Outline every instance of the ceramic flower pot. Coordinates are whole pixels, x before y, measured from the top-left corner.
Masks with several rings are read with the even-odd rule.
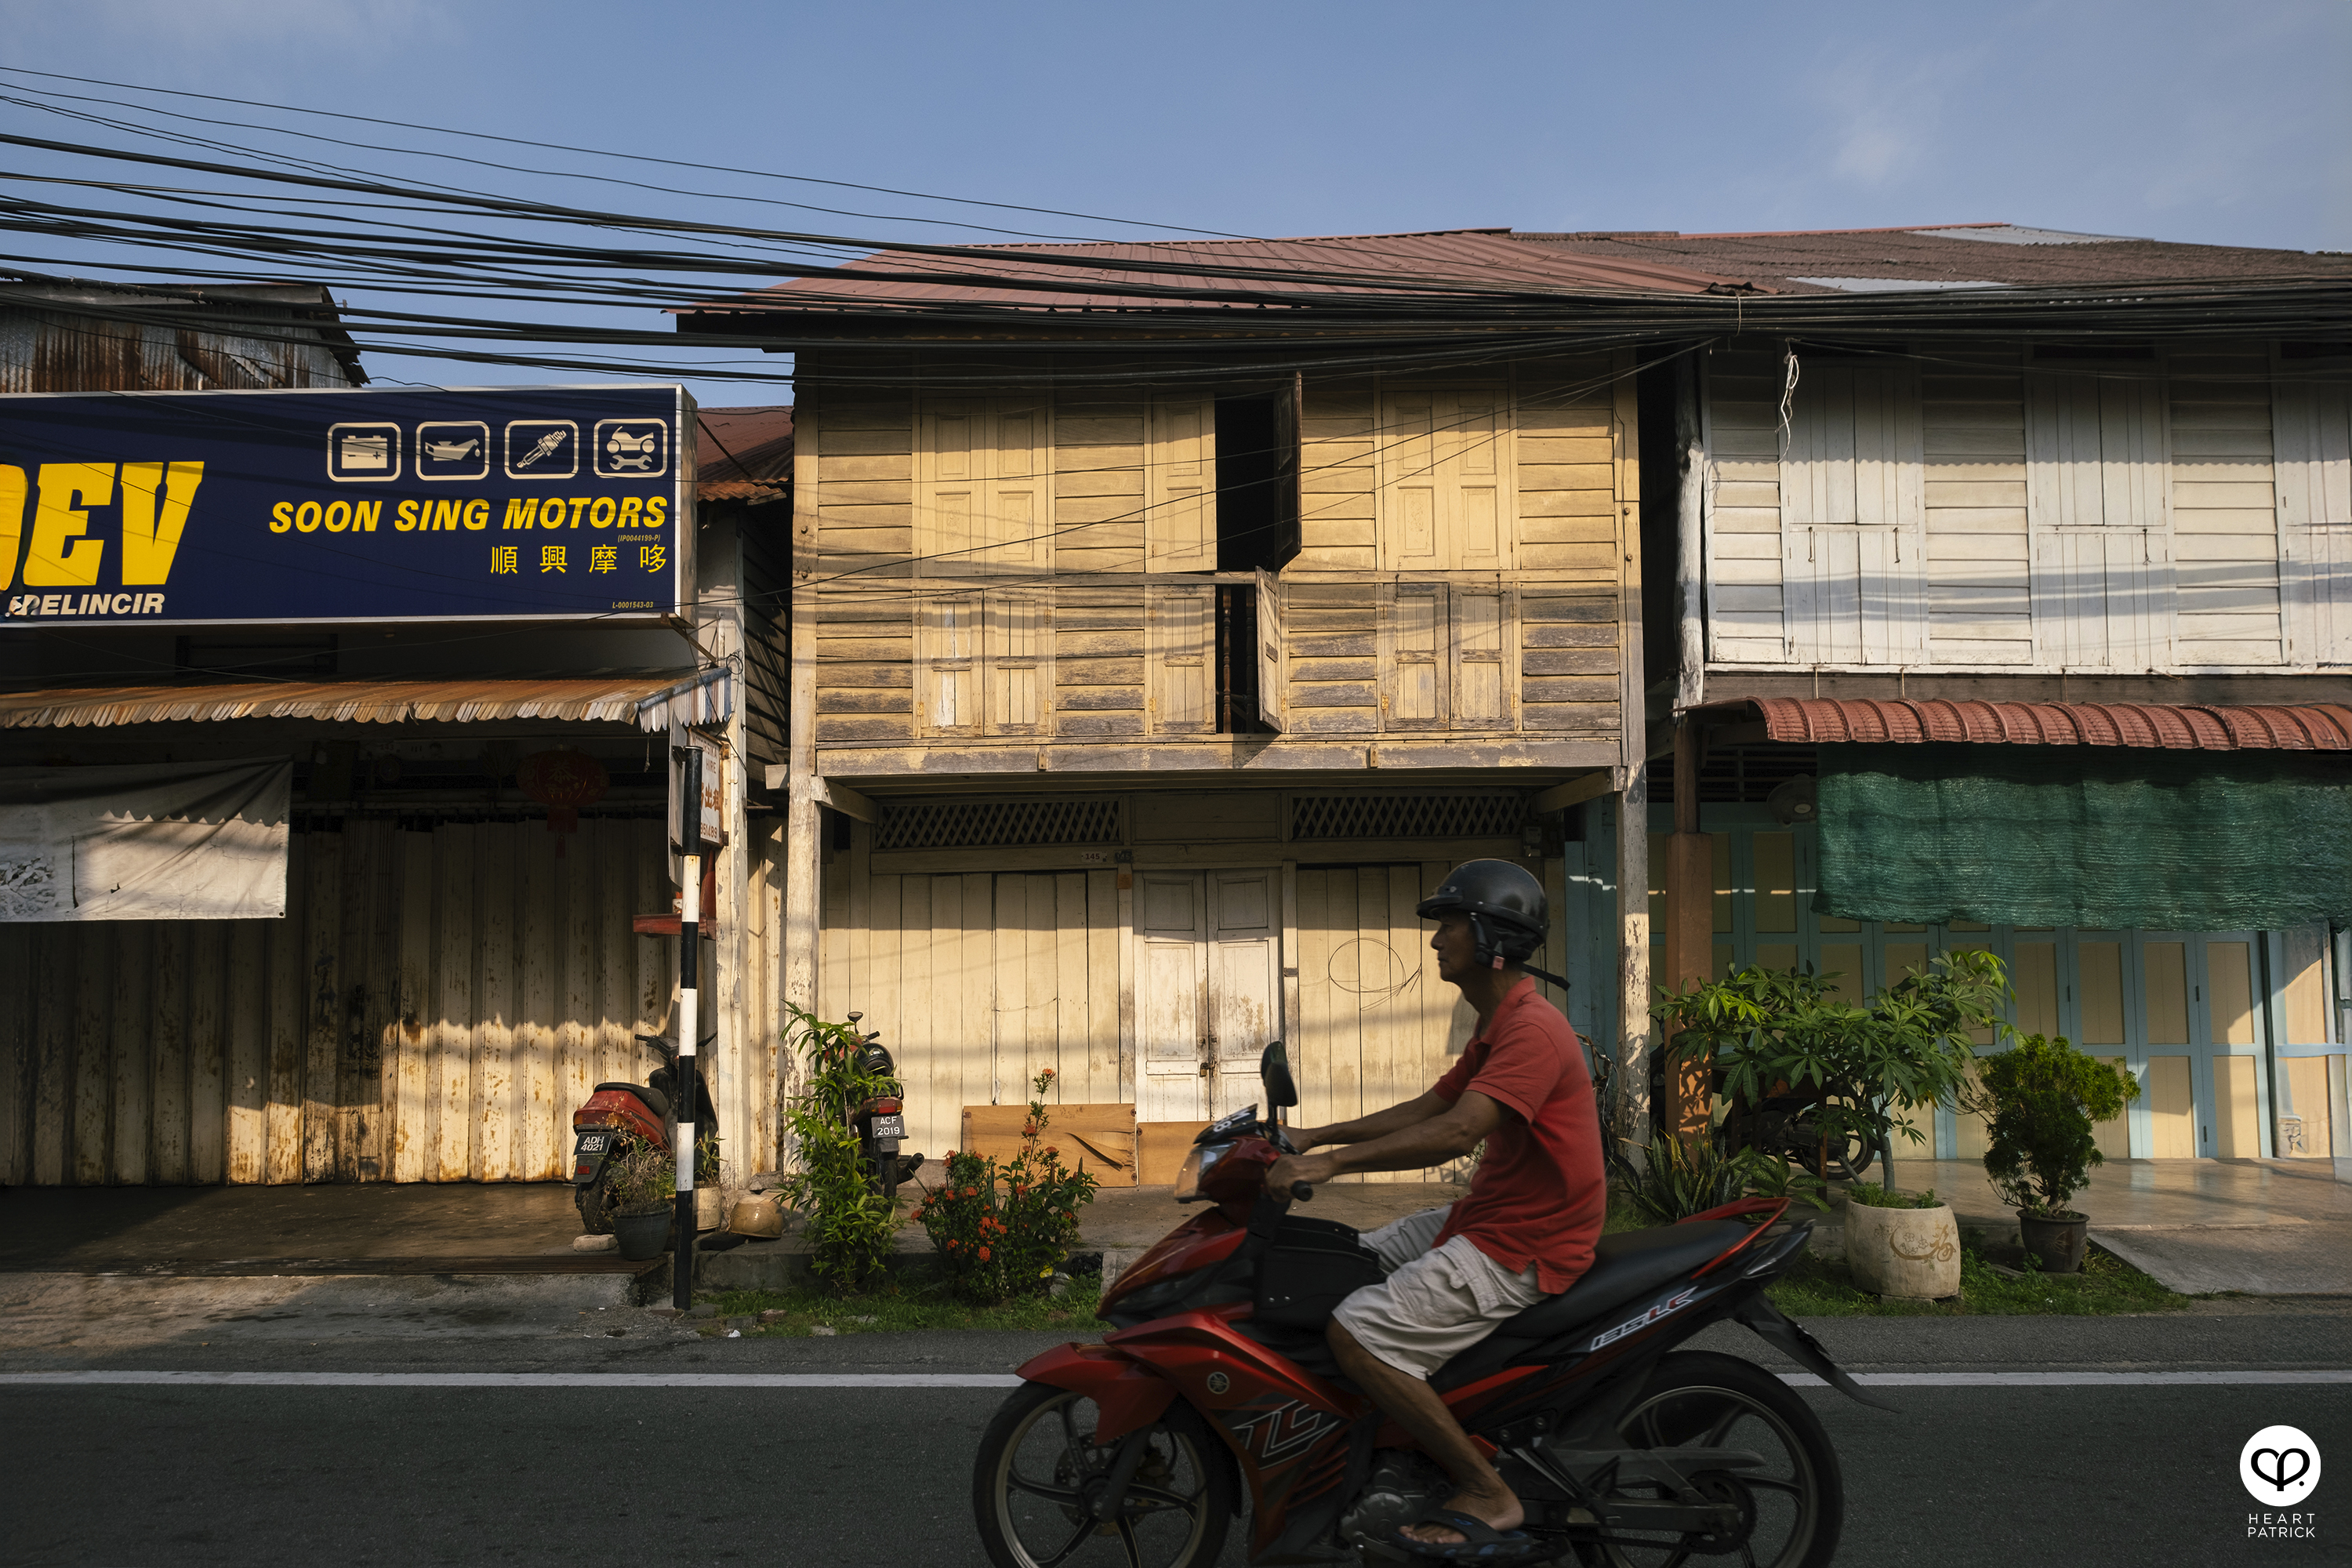
[[[2019,1218],[2022,1247],[2037,1259],[2043,1272],[2058,1274],[2074,1274],[2082,1271],[2087,1250],[2087,1217],[2078,1214],[2039,1215],[2020,1210]]]
[[[666,1206],[645,1213],[623,1213],[614,1216],[614,1226],[622,1258],[642,1262],[656,1258],[665,1250],[674,1217],[672,1210]]]
[[[723,1225],[727,1209],[727,1193],[721,1187],[698,1185],[695,1190],[697,1229],[700,1231],[713,1230]]]
[[[1849,1202],[1844,1210],[1844,1238],[1848,1265],[1856,1287],[1862,1289],[1894,1297],[1937,1299],[1957,1295],[1960,1288],[1959,1237],[1955,1216],[1948,1205],[1924,1209],[1879,1208]]]

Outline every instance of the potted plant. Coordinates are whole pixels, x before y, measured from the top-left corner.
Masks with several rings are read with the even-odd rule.
[[[1856,1182],[1846,1192],[1844,1238],[1849,1269],[1856,1288],[1892,1298],[1942,1299],[1958,1294],[1960,1288],[1960,1237],[1953,1211],[1931,1191],[1916,1194],[1898,1193],[1878,1184]]]
[[[657,1257],[663,1250],[673,1223],[677,1193],[674,1158],[665,1152],[644,1144],[634,1148],[609,1167],[609,1185],[615,1197],[614,1228],[620,1254],[625,1260],[641,1261]]]
[[[1984,1118],[1990,1134],[1984,1166],[2002,1201],[2018,1211],[2022,1244],[2047,1272],[2072,1273],[2081,1270],[2086,1248],[2087,1217],[2067,1207],[2072,1195],[2087,1184],[2089,1169],[2105,1162],[2095,1142],[2095,1123],[2116,1117],[2141,1090],[2129,1074],[2074,1049],[2063,1037],[2052,1039],[2037,1034],[2017,1037],[2009,1049],[1982,1059],[1979,1085],[1962,1088],[1961,1108]]]

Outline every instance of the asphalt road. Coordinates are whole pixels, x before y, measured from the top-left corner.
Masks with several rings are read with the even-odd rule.
[[[982,1563],[966,1502],[971,1447],[1000,1391],[898,1386],[765,1389],[40,1385],[0,1383],[0,1470],[10,1563],[680,1563],[961,1565]],[[1849,1516],[1839,1562],[1874,1566],[2352,1563],[2352,1384],[1910,1387],[1884,1391],[1903,1411],[1890,1415],[1811,1390],[1845,1463]],[[940,1334],[768,1342],[686,1339],[631,1315],[632,1332],[614,1338],[596,1323],[562,1337],[234,1342],[82,1357],[40,1355],[41,1367],[298,1371],[1005,1372],[1050,1336]],[[2352,1318],[2276,1315],[2244,1319],[1853,1321],[1815,1325],[1848,1365],[1876,1371],[2286,1369],[2352,1365]],[[2248,1542],[2237,1451],[2255,1429],[2284,1421],[2315,1436],[2324,1455],[2317,1542]],[[0,1371],[26,1370],[2,1332]],[[1725,1349],[1755,1344],[1742,1331],[1718,1331]]]

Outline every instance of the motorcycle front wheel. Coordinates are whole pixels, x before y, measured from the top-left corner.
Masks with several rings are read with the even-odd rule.
[[[1091,1513],[1124,1439],[1096,1445],[1097,1406],[1083,1394],[1041,1384],[1025,1384],[1007,1397],[982,1437],[973,1472],[973,1507],[982,1543],[994,1568],[1060,1568],[1061,1563],[1098,1564],[1105,1568],[1206,1568],[1218,1558],[1235,1504],[1235,1479],[1215,1439],[1192,1408],[1179,1402],[1139,1436],[1148,1448],[1116,1518],[1098,1522]]]
[[[1642,1394],[1620,1425],[1626,1446],[1647,1448],[1709,1448],[1761,1457],[1760,1468],[1741,1464],[1717,1470],[1685,1464],[1682,1473],[1702,1494],[1738,1506],[1739,1525],[1726,1535],[1627,1531],[1604,1541],[1579,1542],[1581,1563],[1611,1568],[1678,1568],[1695,1559],[1724,1559],[1758,1568],[1828,1568],[1835,1554],[1843,1524],[1843,1480],[1837,1457],[1826,1431],[1803,1398],[1766,1371],[1739,1358],[1713,1352],[1684,1352],[1664,1356]],[[1664,1500],[1669,1493],[1655,1486],[1624,1488],[1621,1496]]]

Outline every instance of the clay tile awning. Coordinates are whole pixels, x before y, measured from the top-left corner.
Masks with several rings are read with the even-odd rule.
[[[250,719],[302,719],[342,722],[481,721],[526,718],[574,721],[630,723],[649,732],[664,732],[674,721],[704,724],[729,716],[733,696],[730,672],[723,667],[699,672],[676,671],[585,678],[498,678],[428,680],[253,681],[192,686],[156,685],[0,693],[0,730]]]
[[[1983,744],[2080,745],[2188,750],[2352,751],[2352,707],[2336,704],[2256,706],[2071,703],[2014,703],[1971,700],[1755,698],[1707,703],[1689,711],[1717,724],[1761,719],[1770,742],[1804,744],[1956,742]]]

